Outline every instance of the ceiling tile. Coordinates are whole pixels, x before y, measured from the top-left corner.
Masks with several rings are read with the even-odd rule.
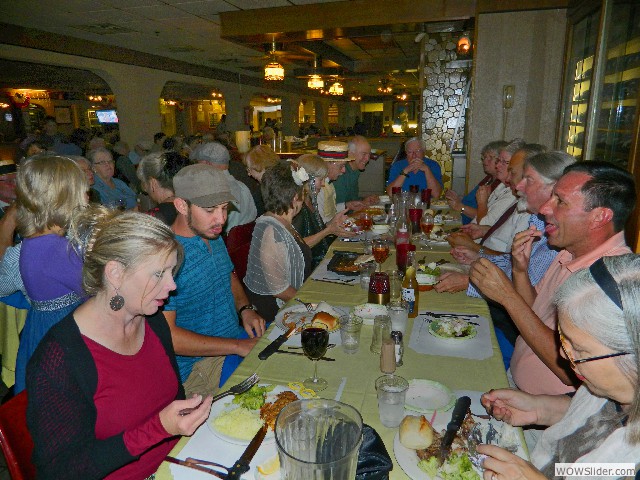
[[[229,3],[243,10],[266,8],[278,7],[291,6],[291,3],[287,0],[228,0],[228,4]]]
[[[189,13],[200,16],[211,16],[222,12],[238,10],[238,8],[222,0],[206,0],[204,1],[194,1],[175,4],[175,7]]]
[[[168,5],[162,5],[160,6],[155,6],[147,7],[149,6],[139,7],[137,6],[124,9],[124,11],[134,14],[142,16],[142,17],[154,20],[168,19],[184,17],[190,17],[189,13],[183,11],[175,7]]]

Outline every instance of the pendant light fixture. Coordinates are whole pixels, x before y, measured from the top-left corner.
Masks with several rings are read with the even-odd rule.
[[[277,60],[275,55],[276,49],[275,39],[272,43],[272,49],[270,53],[272,55],[271,62],[266,65],[264,69],[264,76],[265,80],[270,81],[284,81],[284,68]]]

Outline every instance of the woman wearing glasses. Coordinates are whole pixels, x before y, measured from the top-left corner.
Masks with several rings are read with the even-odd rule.
[[[493,390],[483,395],[482,402],[489,414],[513,425],[526,425],[533,424],[550,426],[542,434],[532,453],[530,463],[498,447],[485,445],[477,447],[479,452],[488,455],[484,462],[485,479],[500,480],[507,478],[553,478],[555,463],[627,463],[638,464],[640,460],[640,390],[638,378],[640,353],[640,255],[629,254],[615,257],[603,257],[591,266],[572,275],[561,287],[556,295],[559,324],[559,339],[562,356],[568,359],[577,377],[583,382],[573,398],[566,396],[537,396],[514,390]]]

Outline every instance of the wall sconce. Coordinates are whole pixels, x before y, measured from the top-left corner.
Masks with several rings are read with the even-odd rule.
[[[462,56],[468,55],[471,50],[471,41],[468,32],[465,32],[459,39],[457,43],[457,53]]]

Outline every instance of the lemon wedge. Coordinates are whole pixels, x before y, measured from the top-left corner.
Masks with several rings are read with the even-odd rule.
[[[258,472],[263,475],[271,475],[279,471],[280,467],[279,457],[280,456],[276,455],[263,463],[257,466]]]

